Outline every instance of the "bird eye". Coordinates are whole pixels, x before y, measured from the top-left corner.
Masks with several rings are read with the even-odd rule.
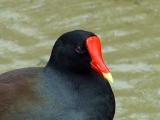
[[[84,50],[79,46],[75,49],[76,53],[80,54],[84,54],[85,52],[85,50]]]

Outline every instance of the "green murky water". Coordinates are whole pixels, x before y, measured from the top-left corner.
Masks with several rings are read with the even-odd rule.
[[[112,86],[116,97],[117,106],[115,120],[160,120],[160,1],[158,0],[91,0],[81,0],[77,1],[71,0],[0,0],[0,73],[10,70],[24,67],[35,66],[44,66],[49,57],[52,46],[57,37],[63,33],[75,29],[83,29],[95,32],[101,37],[103,44],[103,51],[106,62],[110,67],[115,80],[115,82]]]

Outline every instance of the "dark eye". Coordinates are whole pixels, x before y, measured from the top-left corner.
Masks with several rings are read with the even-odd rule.
[[[80,54],[84,54],[86,51],[82,48],[79,46],[75,49],[76,53]]]

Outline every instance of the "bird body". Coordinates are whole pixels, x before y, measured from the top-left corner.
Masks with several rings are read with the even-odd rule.
[[[0,120],[113,120],[115,109],[115,104],[114,95],[112,91],[111,87],[108,81],[107,81],[95,71],[85,66],[87,65],[80,61],[76,63],[78,64],[73,63],[72,67],[68,67],[70,62],[65,61],[61,65],[59,64],[61,57],[57,56],[59,57],[50,58],[47,66],[39,68],[38,67],[32,68],[25,68],[16,70],[1,74],[0,77]],[[79,70],[77,65],[81,64],[81,70]],[[88,59],[84,60],[87,61]]]

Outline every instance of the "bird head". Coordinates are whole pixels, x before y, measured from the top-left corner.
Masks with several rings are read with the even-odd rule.
[[[70,70],[76,72],[86,72],[86,73],[92,70],[93,70],[108,80],[112,82],[113,82],[113,79],[109,69],[105,64],[102,56],[100,39],[99,38],[98,36],[91,32],[86,31],[82,30],[76,30],[69,32],[65,33],[59,37],[54,46],[52,52],[50,59],[48,63],[50,65],[58,66],[61,69]]]

